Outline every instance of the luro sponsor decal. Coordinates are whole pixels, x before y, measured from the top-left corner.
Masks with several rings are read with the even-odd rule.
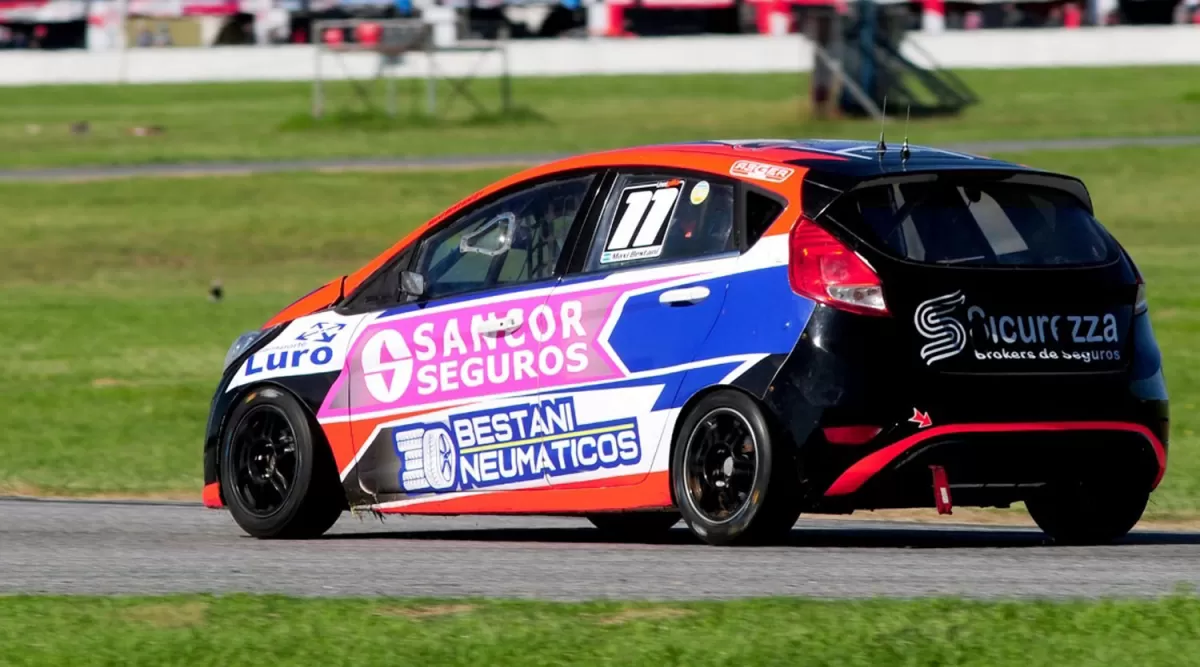
[[[1013,314],[989,312],[979,305],[968,305],[963,292],[959,291],[930,299],[920,304],[914,314],[914,324],[918,333],[928,341],[920,348],[920,355],[927,365],[955,357],[966,350],[968,339],[972,344],[972,354],[978,361],[999,360],[1062,360],[1083,362],[1120,360],[1120,330],[1117,316],[1113,313],[1061,313]]]
[[[603,328],[624,286],[603,288],[546,297],[521,298],[411,315],[370,325],[357,337],[350,351],[349,377],[335,387],[321,412],[323,418],[351,408],[363,412],[408,408],[424,404],[502,394],[517,394],[568,384],[621,378],[621,366],[599,341]]]
[[[449,416],[447,422],[420,425],[396,430],[393,435],[396,454],[401,458],[400,485],[406,493],[468,490],[634,464],[641,460],[642,450],[635,418],[584,424],[578,423],[573,398],[562,399]]]
[[[273,372],[286,370],[303,369],[315,372],[330,364],[335,355],[332,347],[324,345],[314,347],[301,343],[293,343],[263,350],[249,356],[245,362],[244,375],[248,377],[269,371]]]

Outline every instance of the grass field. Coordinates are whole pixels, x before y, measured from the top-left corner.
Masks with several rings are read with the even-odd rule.
[[[1192,665],[1200,644],[1200,600],[1184,594],[1157,601],[1032,603],[935,600],[907,601],[822,601],[771,599],[708,603],[654,604],[396,600],[330,600],[240,596],[225,597],[87,598],[0,597],[0,664],[18,666],[242,664],[305,665],[473,665],[533,667],[547,665],[688,665],[790,665],[821,666],[935,665],[952,666]]]
[[[0,492],[196,496],[200,482],[200,451],[204,421],[225,350],[237,333],[254,327],[306,290],[356,267],[440,209],[505,172],[291,174],[203,179],[133,180],[95,183],[0,185],[6,258],[0,265],[0,358],[0,399],[7,408],[7,425],[0,433]],[[1200,345],[1200,225],[1200,201],[1193,197],[1200,168],[1200,149],[1174,149],[1061,152],[1008,156],[1021,162],[1081,175],[1091,185],[1101,217],[1134,254],[1149,282],[1152,314],[1165,355],[1173,405],[1171,469],[1151,504],[1151,517],[1192,517],[1200,513]],[[229,295],[221,304],[206,301],[211,280],[222,279]]]
[[[557,152],[714,137],[877,136],[879,127],[871,121],[816,123],[808,117],[806,77],[783,74],[538,78],[516,80],[516,100],[526,111],[514,119],[470,118],[463,103],[435,125],[409,118],[394,122],[312,123],[306,119],[311,91],[304,83],[6,88],[0,110],[0,167],[286,158]],[[1129,69],[1061,69],[963,72],[964,79],[978,92],[984,103],[953,119],[912,121],[914,143],[942,143],[968,140],[1190,134],[1200,129],[1200,67],[1160,67]],[[353,99],[345,86],[333,86],[331,115],[353,110]],[[162,136],[134,137],[128,133],[133,126],[162,125],[167,131]],[[75,136],[67,130],[70,123],[87,120],[92,128],[86,136]],[[496,100],[495,82],[481,81],[479,98]],[[419,94],[421,83],[413,81],[411,93]]]

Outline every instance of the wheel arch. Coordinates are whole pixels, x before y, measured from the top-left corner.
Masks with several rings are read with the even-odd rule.
[[[335,461],[332,448],[324,431],[317,420],[313,407],[296,392],[282,383],[270,380],[264,380],[256,383],[236,388],[230,392],[220,416],[220,423],[214,430],[214,445],[213,460],[214,480],[220,502],[224,505],[226,501],[221,484],[221,450],[224,445],[227,432],[231,425],[231,416],[238,405],[248,400],[251,395],[267,389],[276,390],[288,396],[298,404],[309,421],[310,430],[316,439],[313,445],[321,447],[331,461]],[[350,503],[343,489],[342,497],[347,509]],[[336,474],[336,462],[334,468]]]

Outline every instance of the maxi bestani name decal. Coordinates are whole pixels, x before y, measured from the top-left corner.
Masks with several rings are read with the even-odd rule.
[[[1026,314],[990,313],[978,305],[967,305],[967,299],[961,290],[926,300],[918,305],[914,313],[914,324],[918,333],[929,341],[920,348],[920,358],[929,366],[956,356],[966,350],[968,341],[972,343],[972,355],[978,361],[1034,360],[1091,362],[1120,360],[1120,335],[1117,317],[1114,313],[1090,313],[1084,314],[1042,313]],[[965,307],[965,317],[960,317],[957,311]],[[1064,349],[1068,344],[1081,349]]]
[[[399,427],[392,433],[396,455],[402,460],[399,476],[400,487],[405,493],[469,490],[635,464],[641,460],[642,450],[635,418],[584,424],[578,423],[573,399],[569,397],[448,416],[447,421]]]
[[[356,338],[349,352],[349,375],[342,373],[318,415],[322,418],[358,413],[383,412],[494,395],[527,393],[565,385],[622,378],[622,366],[600,338],[620,295],[640,285],[620,285],[560,294],[465,305],[424,314],[419,312],[371,324]]]

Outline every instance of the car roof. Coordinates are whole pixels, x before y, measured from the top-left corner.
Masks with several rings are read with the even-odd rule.
[[[1039,171],[1023,165],[980,155],[920,145],[908,145],[908,159],[902,159],[901,142],[886,144],[881,152],[877,141],[837,139],[749,139],[745,140],[716,140],[689,142],[652,147],[691,153],[702,152],[808,168],[816,171],[837,173],[862,178],[868,178],[915,170],[968,170]]]

